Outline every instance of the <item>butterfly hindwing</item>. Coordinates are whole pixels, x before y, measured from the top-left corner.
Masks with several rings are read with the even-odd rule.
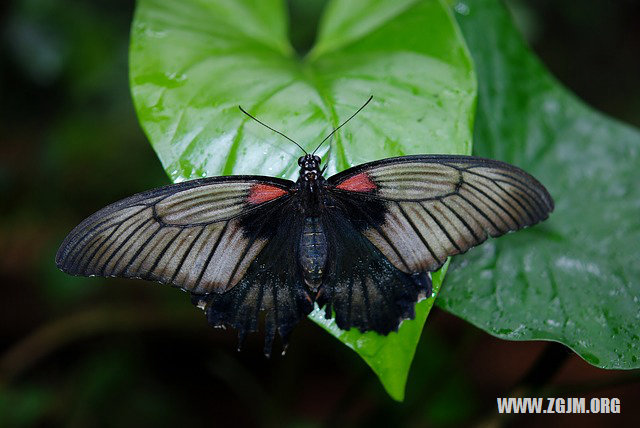
[[[211,293],[204,295],[193,294],[194,303],[205,310],[209,323],[214,326],[228,325],[236,329],[241,343],[246,333],[258,330],[260,312],[265,311],[265,354],[269,355],[276,331],[285,343],[294,326],[313,310],[313,300],[304,282],[297,260],[299,237],[302,232],[303,217],[291,206],[295,201],[283,201],[259,209],[244,217],[241,223],[243,228],[258,239],[266,239],[267,243],[257,257],[253,259],[242,278],[233,288],[223,293]]]
[[[377,205],[377,209],[361,209],[354,222],[371,243],[375,245],[395,267],[406,273],[433,271],[441,267],[449,256],[464,252],[486,240],[488,236],[496,237],[508,232],[532,225],[546,219],[553,208],[553,202],[547,191],[535,178],[518,168],[502,162],[467,156],[441,155],[419,155],[387,159],[357,166],[329,178],[327,189],[332,198],[344,201],[360,198]]]
[[[363,200],[357,197],[344,200],[332,200],[333,207],[328,209],[323,218],[323,224],[326,231],[329,251],[325,277],[317,299],[319,306],[324,306],[328,318],[334,310],[337,325],[342,329],[357,328],[363,332],[372,330],[385,335],[397,329],[402,320],[415,318],[414,310],[415,302],[431,294],[431,281],[426,272],[412,274],[404,272],[393,265],[361,232],[364,225],[361,221],[362,212],[367,211],[374,212],[381,207],[375,202]]]

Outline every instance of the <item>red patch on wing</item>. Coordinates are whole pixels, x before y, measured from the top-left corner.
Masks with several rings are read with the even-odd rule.
[[[273,200],[282,196],[288,192],[280,187],[270,185],[262,184],[254,184],[250,189],[248,198],[248,202],[254,204],[258,204]]]
[[[335,187],[339,189],[356,192],[368,192],[376,189],[378,187],[376,185],[366,173],[361,173],[347,179]]]

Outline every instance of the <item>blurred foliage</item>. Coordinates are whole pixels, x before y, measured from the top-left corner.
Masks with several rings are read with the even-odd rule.
[[[260,338],[250,338],[243,353],[231,352],[236,342],[233,333],[211,329],[177,290],[131,281],[71,278],[57,271],[52,263],[56,248],[66,233],[85,216],[116,199],[169,182],[136,121],[128,91],[127,68],[128,37],[134,2],[121,0],[16,0],[0,5],[0,282],[3,294],[0,306],[0,427],[57,426],[336,426],[457,426],[477,421],[495,410],[495,397],[508,394],[545,346],[541,343],[502,342],[434,308],[416,353],[404,403],[393,403],[357,357],[308,321],[295,330],[291,348],[285,359],[263,360]],[[637,104],[640,87],[637,49],[640,30],[635,23],[640,15],[635,2],[540,2],[522,3],[538,36],[532,42],[554,72],[591,104],[639,124]],[[634,372],[624,376],[600,371],[572,356],[550,386],[547,396],[621,396],[623,413],[616,418],[616,426],[629,426],[640,417],[637,401],[640,391]],[[605,416],[571,415],[571,423],[595,426],[612,422]],[[562,424],[562,416],[528,417],[527,426]],[[571,10],[583,10],[595,7],[597,19],[587,19]],[[592,76],[599,84],[578,85],[574,79],[585,82]]]
[[[605,0],[564,0],[560,2],[553,0],[505,0],[516,22],[528,42],[544,60],[551,73],[566,85],[570,90],[596,109],[640,128],[640,86],[637,79],[640,74],[640,33],[637,22],[640,11],[640,3],[634,0],[609,1]]]

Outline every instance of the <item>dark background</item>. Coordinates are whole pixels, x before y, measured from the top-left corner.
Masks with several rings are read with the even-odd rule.
[[[174,289],[133,281],[69,277],[56,270],[53,260],[57,247],[69,230],[90,213],[119,198],[169,182],[137,122],[128,91],[127,68],[128,35],[134,4],[128,0],[16,0],[0,5],[0,347],[0,426],[124,427],[129,426],[322,426],[345,425],[452,426],[482,423],[533,426],[629,424],[640,419],[640,372],[605,371],[595,368],[563,348],[542,342],[508,342],[497,339],[436,308],[432,311],[415,358],[404,403],[394,403],[359,357],[307,320],[295,330],[287,357],[262,358],[260,336],[250,337],[242,353],[236,353],[234,332],[210,329],[201,312],[192,308],[187,296]],[[557,78],[592,106],[636,126],[640,125],[640,6],[634,1],[538,1],[509,1],[515,18],[530,44]],[[515,416],[510,419],[495,419],[495,396],[513,396],[521,392],[531,396],[587,397],[620,397],[622,415]],[[300,52],[312,42],[314,27],[305,21],[319,6],[300,2],[290,8],[295,20],[292,35]]]

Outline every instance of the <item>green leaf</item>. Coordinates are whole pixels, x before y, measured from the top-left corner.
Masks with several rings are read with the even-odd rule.
[[[374,94],[374,101],[319,151],[331,174],[363,162],[392,156],[420,153],[470,153],[476,84],[472,64],[459,30],[447,6],[436,0],[403,0],[391,2],[368,0],[330,2],[321,21],[316,45],[305,58],[298,58],[287,38],[287,21],[284,4],[278,0],[139,0],[135,14],[130,53],[130,81],[138,117],[166,171],[175,182],[202,176],[237,174],[261,174],[296,179],[299,150],[291,143],[258,125],[239,112],[239,104],[265,122],[296,139],[310,152],[329,132]],[[362,346],[354,347],[375,370],[394,397],[400,399],[410,361],[431,303],[419,306],[418,321],[403,323],[398,334],[370,341],[371,334],[362,337]],[[352,346],[361,334],[355,331],[339,336]]]
[[[556,201],[556,210],[543,225],[495,240],[454,259],[438,305],[498,337],[514,340],[540,339],[558,341],[570,347],[589,363],[604,368],[630,369],[640,367],[640,263],[640,132],[593,111],[560,85],[531,53],[517,33],[506,10],[495,0],[466,0],[453,6],[476,63],[480,83],[474,143],[474,154],[511,162],[531,172],[545,184]]]
[[[432,274],[433,292],[431,297],[418,303],[416,307],[416,319],[409,321],[404,321],[398,332],[393,332],[385,337],[374,332],[360,333],[356,328],[346,331],[338,328],[334,319],[325,319],[323,310],[316,308],[310,317],[331,334],[356,352],[362,357],[378,376],[388,394],[397,401],[404,400],[405,386],[409,371],[422,330],[428,314],[432,307],[442,283],[449,264],[448,260],[442,269]]]

